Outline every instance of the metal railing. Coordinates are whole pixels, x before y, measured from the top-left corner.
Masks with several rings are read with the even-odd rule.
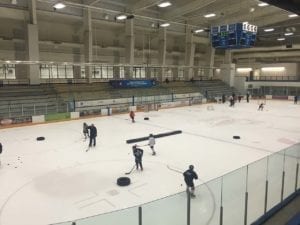
[[[247,80],[250,81],[300,81],[299,77],[295,76],[255,76],[254,75],[253,80]]]

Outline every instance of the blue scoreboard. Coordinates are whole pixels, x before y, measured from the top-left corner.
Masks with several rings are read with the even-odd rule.
[[[239,23],[226,25],[216,26],[211,28],[211,40],[213,48],[231,49],[244,48],[248,48],[254,46],[256,40],[257,32],[257,26],[245,22],[243,23]]]

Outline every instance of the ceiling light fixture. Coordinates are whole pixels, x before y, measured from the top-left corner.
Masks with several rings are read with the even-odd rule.
[[[288,33],[284,33],[285,36],[290,36],[294,34],[295,33],[290,32]]]
[[[291,18],[298,17],[298,15],[296,14],[291,14],[287,16]]]
[[[215,13],[212,13],[204,15],[205,18],[209,18],[214,17],[217,15]]]
[[[268,28],[263,30],[266,32],[270,32],[274,31],[274,28]]]
[[[258,6],[263,7],[270,5],[267,3],[261,2],[263,3],[259,3]]]
[[[280,72],[285,70],[285,67],[262,67],[261,69],[262,71],[275,72]]]
[[[159,4],[158,3],[158,7],[164,8],[172,5],[171,3],[167,1],[168,2],[163,2]]]
[[[56,3],[53,7],[56,9],[62,9],[66,7],[66,5],[64,3],[60,2]]]
[[[170,26],[170,23],[164,23],[159,25],[161,26],[159,27],[166,27]]]
[[[284,38],[277,38],[278,41],[284,41],[286,39]]]
[[[193,31],[195,32],[193,33],[200,33],[204,31],[204,29],[198,29]]]
[[[237,72],[246,73],[244,72],[249,72],[253,70],[252,68],[237,68]]]
[[[116,19],[119,20],[123,20],[127,19],[127,16],[125,15],[120,15],[116,16]]]

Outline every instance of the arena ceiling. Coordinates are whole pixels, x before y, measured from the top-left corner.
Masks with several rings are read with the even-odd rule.
[[[90,8],[93,13],[93,18],[101,21],[109,26],[114,26],[112,22],[123,23],[119,21],[115,22],[115,17],[120,14],[124,13],[135,16],[136,25],[146,29],[151,29],[156,27],[165,21],[170,23],[169,31],[175,33],[184,33],[189,25],[192,29],[203,29],[208,32],[212,25],[219,25],[246,21],[259,27],[258,45],[276,45],[278,38],[285,38],[285,42],[292,43],[300,43],[300,16],[288,17],[295,13],[272,5],[258,6],[262,2],[255,0],[165,0],[170,2],[171,6],[163,8],[158,7],[159,3],[164,2],[164,0],[69,0],[65,1],[51,0],[37,0],[38,15],[45,18],[50,17],[49,12],[53,11],[53,5],[58,2],[63,2],[67,7],[56,12],[66,16],[66,21],[72,21],[72,16],[83,16],[82,8]],[[28,1],[24,0],[0,0],[0,6],[6,6],[12,8],[28,8]],[[205,15],[213,13],[215,16],[205,19]],[[271,32],[266,32],[263,30],[272,28],[275,30]],[[208,36],[206,31],[202,34],[198,36]],[[294,33],[290,36],[285,36],[286,33]],[[291,2],[300,0],[290,0]],[[270,4],[273,2],[269,0]]]

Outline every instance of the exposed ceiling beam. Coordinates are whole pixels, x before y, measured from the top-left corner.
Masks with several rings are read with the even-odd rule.
[[[159,3],[160,2],[162,1],[160,0],[141,0],[137,2],[128,8],[133,12],[137,12],[136,11],[145,9],[153,6]]]
[[[262,27],[267,26],[288,20],[289,20],[288,16],[285,14],[280,14],[276,15],[272,14],[269,14],[265,16],[260,18],[255,18],[255,20],[254,20],[256,25]]]
[[[182,7],[179,7],[173,10],[171,10],[163,14],[162,17],[167,20],[180,17],[185,15],[186,14],[196,10],[198,10],[207,6],[217,1],[215,0],[195,0],[193,1],[183,5]]]
[[[102,0],[94,0],[90,3],[88,4],[92,6],[100,2]]]
[[[215,19],[214,24],[228,24],[232,23],[248,21],[250,23],[254,22],[252,21],[255,20],[262,20],[263,16],[273,15],[273,17],[276,17],[278,12],[278,9],[274,7],[269,7],[265,9],[258,9],[252,13],[249,13],[249,7],[243,8],[243,9],[237,6],[239,5],[235,5],[235,6],[229,8],[232,9],[229,13],[225,13],[224,17],[216,20]]]
[[[20,20],[25,21],[29,19],[29,12],[26,10],[18,9],[8,8],[4,8],[0,7],[0,18],[3,18],[15,20]]]
[[[220,14],[226,12],[226,9],[231,11],[231,8],[236,9],[240,9],[245,5],[249,5],[247,4],[246,4],[247,0],[243,0],[240,2],[235,1],[237,0],[227,0],[225,1],[215,1],[210,4],[209,4],[198,9],[193,10],[191,14],[189,15],[185,15],[185,16],[189,22],[197,22],[200,20],[206,20],[209,22],[214,21],[210,19],[205,19],[203,16],[208,13],[216,13],[218,17]],[[230,5],[230,9],[229,7]]]

